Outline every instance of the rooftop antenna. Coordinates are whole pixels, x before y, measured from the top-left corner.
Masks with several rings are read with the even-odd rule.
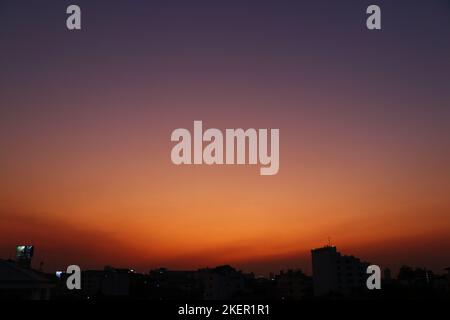
[[[328,246],[331,247],[331,240],[329,236],[328,237]]]

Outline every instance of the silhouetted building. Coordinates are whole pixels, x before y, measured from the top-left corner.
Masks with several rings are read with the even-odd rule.
[[[334,294],[341,295],[347,295],[361,292],[366,289],[366,284],[367,276],[366,271],[369,263],[363,262],[359,259],[353,256],[341,255],[334,246],[327,246],[312,250],[312,263],[313,273],[314,295],[319,296]]]
[[[87,270],[81,272],[81,290],[67,290],[66,283],[68,275],[64,273],[60,275],[59,290],[58,294],[63,298],[96,299],[110,298],[114,299],[137,298],[141,298],[146,297],[148,281],[148,276],[136,273],[131,269],[114,268],[107,265],[103,270]]]
[[[248,299],[261,300],[276,300],[281,298],[277,291],[277,284],[274,278],[273,273],[270,278],[256,277],[251,283],[251,295]]]
[[[435,289],[447,294],[450,293],[450,268],[446,268],[447,273],[443,275],[439,276],[435,276],[434,282],[433,284]]]
[[[150,284],[151,282],[150,298],[158,300],[172,300],[181,299],[185,300],[202,299],[203,295],[203,286],[198,279],[196,271],[175,271],[164,268],[155,269],[150,271]]]
[[[208,268],[198,270],[198,279],[203,283],[204,289],[204,300],[216,300],[237,299],[249,297],[252,291],[252,283],[254,280],[254,274],[247,274],[237,270],[228,265],[224,265],[212,269]]]
[[[54,283],[45,275],[29,268],[21,266],[16,262],[9,260],[0,260],[0,300],[4,299],[27,300],[48,300],[51,296],[51,289],[55,287]]]
[[[276,275],[274,279],[276,286],[277,298],[285,300],[299,300],[308,297],[312,296],[312,278],[306,275],[300,270],[288,270],[287,272],[281,271],[280,274]]]
[[[401,284],[416,288],[421,287],[425,287],[430,286],[434,279],[434,275],[432,271],[421,268],[412,268],[408,266],[402,266],[399,271],[398,279]]]

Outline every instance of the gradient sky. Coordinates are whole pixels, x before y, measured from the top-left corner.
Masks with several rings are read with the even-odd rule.
[[[395,268],[404,263],[432,268],[439,272],[450,263],[450,1],[292,1],[124,1],[0,1],[0,257],[13,256],[15,244],[30,243],[36,245],[36,264],[43,260],[48,271],[78,263],[82,268],[98,268],[104,265],[132,266],[143,272],[153,267],[192,268],[229,263],[241,268],[264,273],[290,267],[300,267],[310,273],[309,249],[327,244],[329,238],[342,252],[356,255],[374,263]],[[280,170],[277,176],[259,176],[259,166],[174,166],[170,159],[170,133],[181,126],[192,130],[193,120],[203,120],[204,127],[229,128],[280,128]],[[69,32],[65,26],[65,8],[74,2],[81,6],[83,31]],[[382,7],[382,31],[367,31],[365,9],[375,2]]]

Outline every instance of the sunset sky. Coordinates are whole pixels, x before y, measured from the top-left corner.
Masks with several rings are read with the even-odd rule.
[[[338,250],[393,269],[403,264],[430,268],[439,272],[450,265],[450,0],[418,1],[292,1],[218,1],[124,1],[26,1],[0,0],[0,258],[13,257],[16,244],[35,244],[35,265],[44,260],[46,272],[61,269],[72,263],[85,268],[101,268],[106,264],[146,271],[154,267],[195,268],[228,263],[245,270],[265,273],[283,268],[302,268],[310,274],[310,249],[327,244],[329,236]],[[204,128],[280,128],[280,172],[274,176],[260,176],[258,166],[175,166],[170,159],[172,131],[177,128],[192,128],[194,120],[202,120]],[[365,26],[367,5],[377,3],[382,9],[382,31],[368,31]],[[65,7],[77,3],[82,9],[82,31],[67,31]]]

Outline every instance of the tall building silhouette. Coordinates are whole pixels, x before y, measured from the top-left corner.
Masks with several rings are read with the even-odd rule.
[[[330,245],[324,247],[312,250],[313,286],[315,296],[320,296],[336,294],[339,295],[346,295],[360,292],[365,290],[367,277],[366,270],[369,265],[367,262],[363,262],[359,259],[353,256],[342,255],[335,247]]]

